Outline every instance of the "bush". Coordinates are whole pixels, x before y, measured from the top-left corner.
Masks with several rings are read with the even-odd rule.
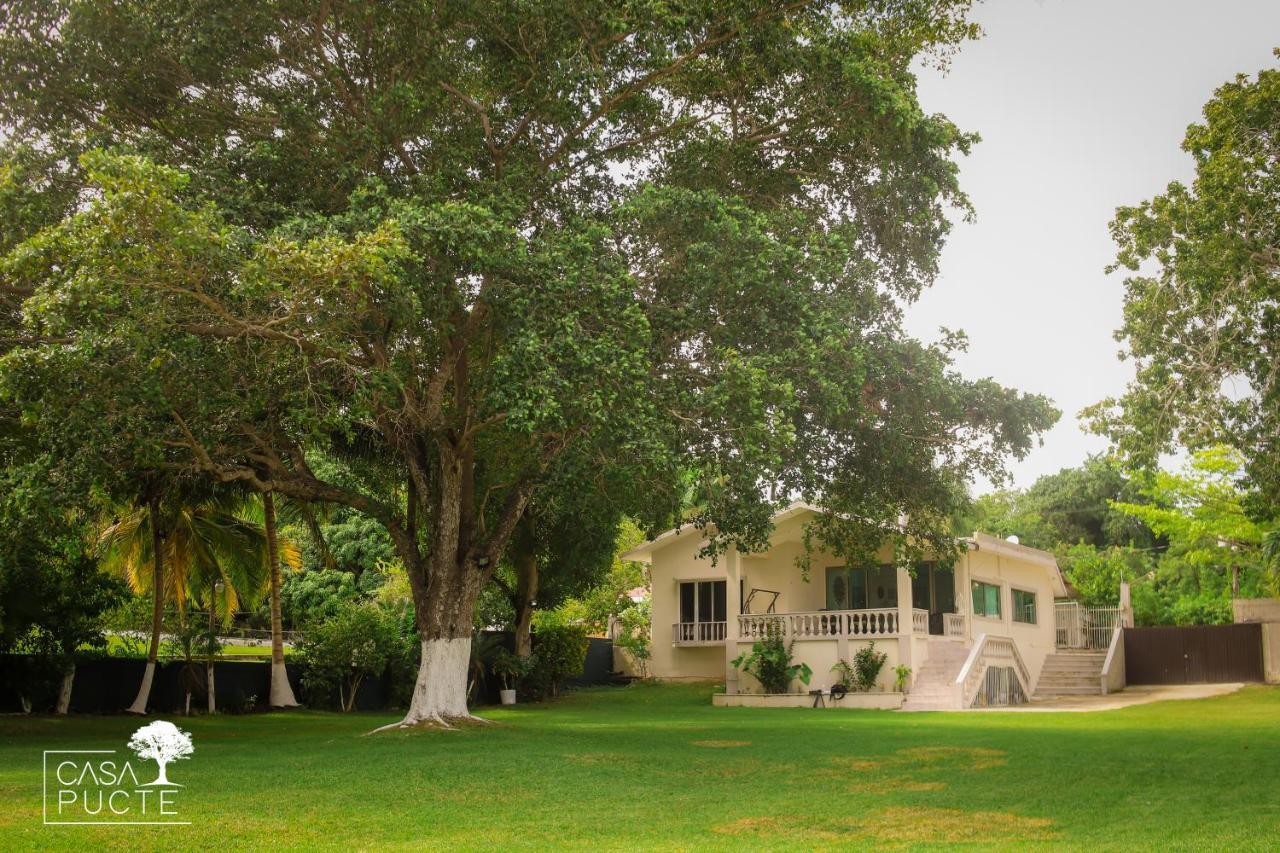
[[[341,711],[352,711],[361,684],[367,677],[380,677],[392,662],[403,654],[403,640],[398,619],[373,603],[346,605],[332,615],[306,629],[297,647],[303,668],[302,683],[312,697],[324,704],[337,690]]]
[[[730,663],[736,668],[744,671],[756,678],[766,693],[773,694],[787,693],[792,681],[798,678],[804,684],[808,686],[812,672],[810,667],[803,663],[795,664],[791,662],[792,644],[785,644],[780,634],[775,634],[754,643],[751,650],[738,656]]]
[[[543,615],[533,635],[533,652],[530,659],[529,672],[522,685],[535,697],[555,697],[566,678],[582,674],[589,644],[585,627],[561,622],[549,616]]]
[[[648,678],[648,663],[652,656],[651,641],[651,601],[646,599],[622,611],[617,620],[617,634],[613,645],[622,650],[631,660],[641,678]]]
[[[854,655],[853,667],[855,680],[857,689],[864,692],[868,691],[875,687],[880,673],[887,662],[887,653],[875,652],[875,645],[874,641],[867,646],[860,648]]]

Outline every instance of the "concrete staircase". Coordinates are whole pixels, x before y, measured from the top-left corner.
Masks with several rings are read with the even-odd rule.
[[[971,644],[958,641],[930,638],[928,657],[914,675],[912,685],[901,710],[914,711],[955,710],[959,708],[959,698],[954,682],[971,650]]]
[[[1046,657],[1033,697],[1037,699],[1062,696],[1087,695],[1102,695],[1100,678],[1106,655],[1106,651],[1059,651]]]

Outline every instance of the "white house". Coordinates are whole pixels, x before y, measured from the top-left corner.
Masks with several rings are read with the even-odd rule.
[[[808,578],[799,567],[805,523],[821,510],[796,502],[776,515],[769,549],[749,555],[731,550],[714,561],[697,555],[707,542],[692,525],[665,533],[623,555],[649,564],[652,586],[652,676],[663,679],[714,679],[726,682],[722,704],[831,704],[831,696],[796,695],[755,700],[763,691],[755,680],[729,663],[753,642],[773,630],[793,644],[793,660],[808,664],[813,674],[807,690],[827,690],[838,681],[832,666],[839,660],[849,661],[860,646],[871,644],[889,656],[878,683],[886,691],[842,698],[840,705],[899,707],[904,696],[889,692],[896,664],[912,668],[906,709],[960,708],[1021,701],[1039,692],[1100,692],[1112,633],[1086,630],[1064,632],[1055,620],[1055,602],[1069,593],[1053,554],[980,533],[959,541],[964,548],[954,560],[926,560],[911,571],[895,565],[887,546],[871,564],[851,565],[826,553],[810,553]],[[1074,642],[1098,636],[1102,642]]]

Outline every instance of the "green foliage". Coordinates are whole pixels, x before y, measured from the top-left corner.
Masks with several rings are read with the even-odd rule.
[[[622,650],[630,659],[639,677],[648,678],[648,664],[652,656],[651,639],[652,630],[651,621],[651,599],[647,598],[623,610],[617,619],[617,632],[613,645]]]
[[[501,649],[493,656],[488,668],[500,679],[503,689],[512,689],[531,672],[531,659],[517,656],[505,649]]]
[[[376,571],[357,576],[346,571],[329,569],[314,569],[285,574],[281,586],[281,608],[285,621],[294,626],[301,626],[321,621],[336,614],[354,602],[369,600],[376,594],[386,579],[384,575]]]
[[[1046,399],[956,374],[959,334],[928,346],[905,335],[901,308],[934,281],[950,210],[969,212],[955,161],[976,139],[918,103],[914,63],[944,58],[975,31],[967,0],[839,7],[826,4],[526,4],[512,8],[369,3],[322,10],[288,2],[236,3],[190,14],[158,0],[61,4],[14,0],[0,34],[0,119],[15,145],[44,152],[69,173],[4,242],[0,279],[22,297],[16,346],[0,356],[0,395],[35,437],[54,476],[83,467],[100,486],[136,472],[184,468],[249,482],[268,479],[279,495],[352,508],[384,527],[418,595],[431,588],[461,611],[439,616],[462,628],[527,505],[561,519],[557,471],[624,467],[652,485],[640,513],[649,530],[675,513],[680,473],[695,470],[700,505],[692,520],[711,535],[711,550],[763,543],[777,495],[801,495],[833,510],[813,531],[844,556],[877,547],[887,526],[906,550],[942,549],[960,484],[1027,452],[1058,414]],[[336,477],[309,462],[336,458],[370,476]],[[421,538],[405,535],[408,479]],[[26,211],[33,180],[19,179],[12,207]],[[601,472],[589,493],[613,497],[616,480]]]
[[[980,531],[1004,538],[1015,534],[1022,544],[1046,550],[1054,550],[1067,545],[1086,544],[1098,548],[1127,546],[1150,547],[1156,542],[1153,534],[1140,520],[1115,508],[1113,501],[1145,501],[1137,483],[1123,473],[1116,460],[1103,456],[1091,456],[1080,466],[1038,478],[1030,488],[999,490],[979,497],[959,514],[955,525],[960,536]]]
[[[557,608],[561,619],[585,624],[595,631],[606,631],[611,617],[620,618],[636,605],[629,594],[632,590],[649,587],[643,564],[620,559],[620,555],[644,541],[644,534],[632,519],[623,519],[618,525],[611,547],[613,556],[607,572],[601,580],[577,596],[566,599]]]
[[[1143,578],[1152,570],[1154,563],[1151,552],[1119,547],[1101,549],[1082,543],[1059,549],[1057,556],[1059,564],[1066,578],[1077,592],[1081,603],[1096,606],[1113,606],[1118,603],[1121,580],[1128,581],[1132,584]]]
[[[315,623],[307,625],[297,646],[298,657],[303,669],[302,683],[316,702],[324,704],[333,692],[337,692],[341,711],[352,711],[361,684],[367,677],[380,677],[401,651],[404,645],[399,622],[394,616],[374,603],[347,603]]]
[[[1160,194],[1135,206],[1118,208],[1110,229],[1118,248],[1114,268],[1127,271],[1123,325],[1118,333],[1137,374],[1122,396],[1100,402],[1085,413],[1094,429],[1110,436],[1125,455],[1137,465],[1153,469],[1161,452],[1181,447],[1197,449],[1222,441],[1245,455],[1250,475],[1270,507],[1264,514],[1273,517],[1280,495],[1280,446],[1274,439],[1280,426],[1280,397],[1275,392],[1274,328],[1280,303],[1280,213],[1280,163],[1273,138],[1280,121],[1280,69],[1266,68],[1251,77],[1242,74],[1221,86],[1203,109],[1203,121],[1189,126],[1181,146],[1195,162],[1195,178],[1189,186],[1175,180]]]
[[[780,694],[789,692],[791,683],[797,679],[807,686],[813,672],[806,663],[792,663],[792,649],[794,642],[785,644],[780,634],[773,634],[753,643],[751,650],[743,653],[731,661],[731,665],[753,676],[767,694]]]
[[[529,669],[524,682],[534,696],[554,698],[558,695],[562,684],[569,677],[580,675],[583,671],[589,644],[587,631],[584,626],[564,623],[541,613],[542,618],[535,624],[532,655],[529,661]]]
[[[895,679],[893,689],[894,692],[903,692],[912,673],[912,668],[904,664],[897,664],[894,668]]]
[[[875,644],[873,640],[868,645],[860,647],[855,653],[853,663],[854,686],[861,691],[868,691],[875,687],[880,673],[887,662],[887,654],[875,651]]]

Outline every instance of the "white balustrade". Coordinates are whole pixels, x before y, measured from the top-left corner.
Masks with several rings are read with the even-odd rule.
[[[955,636],[962,637],[966,635],[965,619],[964,615],[959,613],[945,613],[943,619],[943,628],[944,636]]]
[[[789,640],[813,640],[833,638],[853,638],[894,636],[899,633],[898,611],[894,609],[872,609],[868,610],[799,612],[772,614],[745,614],[738,617],[739,638],[744,641],[752,641],[772,636],[780,636]],[[925,613],[925,630],[927,633],[927,613]]]
[[[912,609],[913,634],[929,634],[929,611],[921,609]]]
[[[673,643],[688,645],[723,643],[727,635],[727,621],[717,622],[682,622],[673,624]]]

